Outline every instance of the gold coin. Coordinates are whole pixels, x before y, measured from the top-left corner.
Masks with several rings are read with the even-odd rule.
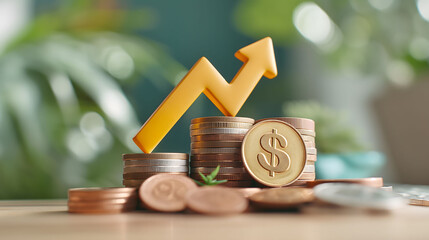
[[[223,141],[219,142],[209,141],[207,142],[192,142],[191,145],[191,149],[202,148],[215,148],[234,147],[241,148],[241,146],[242,142],[231,142]]]
[[[248,133],[243,141],[242,150],[243,161],[248,172],[259,182],[267,186],[277,187],[289,185],[298,179],[305,167],[307,160],[307,154],[305,144],[299,132],[291,125],[282,121],[276,120],[266,120],[255,125]]]
[[[314,200],[313,190],[305,188],[293,188],[289,187],[287,188],[276,188],[263,190],[256,193],[249,197],[249,199],[252,203],[254,205],[260,208],[271,209],[281,209],[285,208],[296,207],[304,203],[310,202]]]
[[[191,124],[190,127],[191,130],[195,129],[210,128],[245,128],[250,129],[253,125],[253,123],[234,122],[208,122],[204,123],[201,123]]]
[[[201,123],[210,122],[240,122],[249,123],[253,124],[255,121],[254,119],[245,117],[239,117],[221,116],[215,116],[213,117],[206,117],[196,118],[191,120],[191,124]]]

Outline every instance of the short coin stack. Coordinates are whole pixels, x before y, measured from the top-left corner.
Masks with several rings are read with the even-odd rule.
[[[191,144],[191,178],[198,180],[202,180],[198,172],[200,172],[205,175],[210,174],[218,165],[221,167],[216,179],[229,181],[222,186],[237,187],[248,187],[253,185],[254,181],[244,167],[241,154],[241,149],[242,141],[245,135],[254,123],[254,119],[242,117],[232,117],[220,116],[218,117],[206,117],[193,119],[190,126]]]
[[[72,213],[117,213],[135,210],[137,203],[137,194],[135,188],[77,188],[73,189],[69,189],[68,196],[68,211]]]
[[[122,158],[124,163],[123,174],[123,185],[127,187],[138,187],[148,178],[159,173],[166,173],[187,176],[189,171],[189,155],[184,153],[150,153],[148,154],[142,153],[140,154],[123,154]]]
[[[304,118],[284,117],[276,117],[274,118],[270,118],[257,120],[256,123],[266,120],[273,119],[282,121],[287,123],[291,125],[296,128],[301,135],[304,141],[306,147],[307,153],[307,162],[303,172],[297,181],[296,181],[291,185],[298,186],[304,186],[309,181],[314,181],[316,176],[315,173],[315,163],[317,159],[317,151],[315,143],[316,132],[315,131],[315,123],[313,120]]]

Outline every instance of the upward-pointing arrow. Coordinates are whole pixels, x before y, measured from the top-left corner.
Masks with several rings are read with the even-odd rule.
[[[199,59],[177,86],[172,91],[142,127],[133,139],[134,141],[143,152],[147,153],[151,152],[198,97],[203,92],[217,107],[225,116],[235,116],[263,75],[264,76],[271,79],[277,76],[277,70],[272,42],[271,38],[267,37],[256,42],[241,49],[235,53],[235,57],[244,63],[231,82],[229,84],[209,61],[204,57]]]

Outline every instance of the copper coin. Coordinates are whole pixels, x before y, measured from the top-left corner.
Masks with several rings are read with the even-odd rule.
[[[284,117],[283,117],[272,117],[274,118],[270,118],[260,119],[255,122],[258,123],[262,121],[274,119],[286,122],[298,129],[306,129],[310,130],[315,131],[315,123],[313,120],[305,118]]]
[[[242,141],[244,138],[245,134],[209,134],[205,135],[191,136],[191,142],[195,142],[214,141]]]
[[[191,149],[191,154],[240,154],[241,152],[241,148],[200,148],[196,149]]]
[[[138,173],[157,172],[163,172],[161,173],[171,172],[175,173],[179,172],[183,172],[187,173],[189,170],[188,166],[127,166],[129,167],[124,167],[123,171],[124,175],[126,173]]]
[[[223,167],[219,169],[219,174],[228,174],[243,173],[247,173],[247,170],[243,167]],[[191,173],[196,173],[200,172],[204,174],[209,174],[215,170],[216,168],[198,167],[197,168],[193,168],[191,169]]]
[[[148,178],[154,175],[160,174],[160,172],[149,172],[145,173],[127,173],[123,174],[123,179],[128,180],[136,180],[143,179],[143,180]],[[189,174],[181,172],[177,173],[171,173],[173,172],[167,174],[180,175],[186,176]]]
[[[311,180],[300,180],[300,179],[296,181],[292,184],[287,187],[293,187],[298,186],[303,187],[307,187],[307,183],[313,181]]]
[[[255,121],[254,119],[245,117],[239,117],[221,116],[214,116],[212,117],[206,117],[196,118],[191,120],[191,124],[203,123],[208,122],[238,122],[249,123],[253,124]]]
[[[378,188],[383,186],[383,178],[379,177],[372,177],[370,178],[365,178],[345,179],[320,179],[313,181],[307,182],[307,186],[309,187],[313,187],[320,184],[325,183],[351,183],[364,185]]]
[[[127,187],[134,187],[139,188],[140,186],[146,179],[134,180],[132,180],[124,179],[122,182],[123,185]]]
[[[286,187],[284,188],[278,188],[266,189],[256,193],[249,197],[252,204],[260,208],[269,209],[280,209],[287,208],[296,207],[304,203],[310,202],[314,200],[313,190],[305,188]]]
[[[134,188],[118,188],[114,187],[116,188],[73,188],[68,190],[68,194],[69,198],[75,198],[79,199],[83,198],[98,199],[102,199],[117,198],[118,196],[127,195],[131,195],[136,193],[136,189]]]
[[[215,178],[215,179],[220,180],[253,180],[253,178],[247,173],[239,173],[235,174],[218,174]],[[191,175],[190,173],[190,177],[197,180],[202,180],[201,176],[200,175],[196,173],[192,173]]]
[[[113,205],[127,205],[136,204],[137,200],[137,195],[132,198],[114,199],[113,199],[98,201],[84,201],[78,200],[80,201],[70,200],[68,202],[68,206],[74,207],[78,207],[99,208],[107,208]]]
[[[237,214],[243,212],[247,209],[248,205],[248,200],[239,192],[233,189],[229,188],[213,186],[206,187],[200,187],[189,192],[189,193],[186,197],[186,201],[188,208],[195,212],[204,214],[215,215],[224,215]]]
[[[243,194],[244,197],[248,198],[254,194],[262,190],[261,188],[251,187],[250,188],[246,187],[247,188],[237,188],[236,190]]]
[[[190,135],[193,136],[199,135],[214,134],[245,134],[247,133],[249,129],[247,128],[205,128],[203,129],[195,129],[190,131]]]
[[[220,160],[227,161],[225,160],[232,161],[242,161],[242,158],[241,153],[237,154],[225,153],[221,154],[197,154],[191,155],[191,161],[222,161]]]
[[[148,159],[146,160],[130,160],[124,161],[123,160],[124,166],[187,166],[189,162],[188,160],[180,159]]]
[[[255,181],[230,181],[223,183],[219,184],[219,186],[230,187],[253,187],[255,185]]]
[[[208,128],[251,128],[253,124],[253,123],[234,122],[208,122],[204,123],[200,123],[192,124],[190,126],[190,130]]]
[[[218,166],[222,167],[220,168],[227,167],[244,167],[243,163],[239,161],[220,161],[216,162],[204,161],[206,162],[200,161],[192,161],[191,164],[191,168],[202,167],[210,168],[214,168]]]
[[[195,142],[191,143],[191,149],[204,148],[231,148],[229,147],[237,148],[241,148],[242,142],[237,142],[219,141],[220,142],[214,141],[210,141],[206,142]]]
[[[137,193],[135,190],[133,193],[115,193],[96,195],[72,195],[74,194],[69,195],[69,201],[94,201],[113,200],[120,199],[131,198],[136,197]]]
[[[124,161],[129,160],[136,160],[155,159],[188,159],[189,157],[189,155],[185,153],[138,153],[134,154],[124,154],[123,153],[122,158]]]
[[[177,176],[165,174],[159,174],[148,179],[142,184],[139,190],[140,197],[145,206],[153,210],[163,212],[175,212],[182,211],[186,208],[185,199],[187,192],[197,188],[197,186],[192,179],[184,176]]]

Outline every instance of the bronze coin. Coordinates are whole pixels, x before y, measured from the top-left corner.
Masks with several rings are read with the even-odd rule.
[[[344,179],[320,179],[313,181],[307,182],[307,186],[309,187],[313,187],[319,184],[326,183],[351,183],[364,185],[378,188],[383,186],[383,178],[379,177],[372,177],[370,178],[364,178]]]
[[[228,160],[229,161],[241,161],[242,163],[242,158],[241,153],[239,154],[223,153],[225,154],[197,154],[191,155],[191,161],[224,161]]]
[[[247,170],[243,167],[223,167],[219,169],[219,174],[228,174],[243,173],[247,173]],[[200,172],[204,174],[209,174],[213,172],[216,168],[200,167],[196,167],[198,168],[193,168],[191,169],[191,173],[196,173]]]
[[[283,121],[288,123],[298,129],[306,129],[310,130],[315,131],[315,123],[313,120],[305,118],[301,118],[285,117],[274,117],[272,118],[259,119],[254,123],[258,123],[262,121],[269,120],[273,119]]]
[[[190,136],[204,135],[211,134],[245,134],[247,133],[249,129],[247,128],[206,128],[202,129],[195,129],[190,131]]]
[[[238,122],[249,123],[253,124],[255,120],[251,118],[243,117],[239,117],[221,116],[214,116],[212,117],[206,117],[196,118],[191,120],[191,124],[203,123],[210,122]]]
[[[220,161],[214,162],[204,161],[206,162],[200,161],[192,161],[190,165],[192,169],[193,168],[199,167],[214,168],[220,166],[221,168],[226,167],[244,167],[243,163],[240,161]]]
[[[208,128],[251,128],[253,124],[253,123],[234,122],[208,122],[204,123],[200,123],[192,124],[190,126],[190,130]]]
[[[137,192],[135,191],[131,193],[113,193],[97,195],[80,195],[72,194],[68,196],[69,201],[95,201],[112,200],[130,198],[132,198],[137,196]]]
[[[175,212],[182,211],[186,208],[185,197],[187,192],[197,188],[197,186],[192,179],[184,176],[171,175],[167,174],[159,174],[148,179],[142,184],[139,190],[140,197],[145,206],[153,210],[163,212]]]
[[[209,186],[207,187],[200,187],[190,191],[186,198],[186,203],[189,209],[195,212],[204,214],[215,215],[224,215],[237,214],[243,212],[247,209],[248,205],[248,200],[239,192],[233,189],[229,188],[213,186]]]
[[[143,179],[143,180],[148,178],[154,175],[160,174],[160,172],[149,172],[145,173],[127,173],[123,174],[123,179],[130,180],[136,180]],[[186,176],[189,174],[181,172],[179,173],[174,173],[170,172],[172,173],[168,173],[166,174],[181,175]]]
[[[255,181],[230,181],[223,183],[219,184],[219,186],[230,187],[242,187],[240,188],[247,187],[253,187],[255,185]]]
[[[191,149],[204,148],[232,148],[241,148],[242,142],[236,142],[222,141],[216,142],[218,141],[210,141],[206,142],[195,142],[191,143]]]
[[[123,161],[125,167],[126,166],[187,166],[189,162],[188,160],[180,159],[148,159],[146,160],[129,160]]]
[[[253,178],[247,173],[238,173],[234,174],[218,174],[215,178],[215,179],[220,180],[253,180]],[[194,173],[190,174],[191,179],[192,178],[200,181],[202,180],[201,176],[197,173]]]
[[[241,148],[237,147],[238,148],[203,148],[191,149],[191,154],[230,154],[240,154],[241,152]]]
[[[244,138],[245,134],[209,134],[205,135],[191,136],[191,142],[196,142],[215,141],[242,141]]]
[[[137,200],[137,196],[136,194],[133,198],[113,199],[106,200],[92,201],[72,200],[68,200],[68,206],[86,208],[84,207],[91,208],[107,208],[113,205],[129,205],[136,204]]]
[[[253,205],[259,208],[270,209],[282,209],[287,208],[296,207],[304,203],[310,202],[314,200],[313,190],[312,189],[293,187],[286,187],[282,188],[278,188],[266,189],[256,193],[249,197],[249,199]]]
[[[119,198],[124,195],[127,196],[135,195],[136,193],[136,189],[134,188],[119,188],[113,187],[115,188],[73,188],[68,190],[68,194],[69,198],[76,199],[104,199]]]
[[[129,160],[136,160],[155,159],[188,159],[189,157],[189,155],[185,153],[137,153],[133,154],[124,154],[123,153],[122,158],[124,161]]]
[[[127,187],[134,187],[139,188],[140,186],[146,179],[134,180],[130,180],[124,179],[122,182],[123,185]]]
[[[187,173],[189,170],[188,166],[127,166],[123,168],[123,173],[139,173],[156,172],[160,172],[164,173],[169,172],[175,173],[182,172]]]

